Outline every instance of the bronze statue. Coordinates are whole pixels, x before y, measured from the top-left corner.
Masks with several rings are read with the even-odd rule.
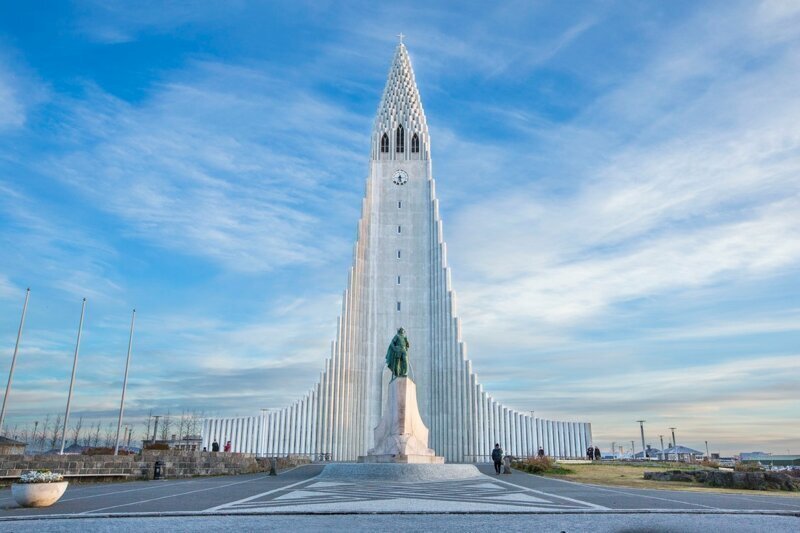
[[[392,380],[398,377],[407,377],[409,364],[408,363],[408,352],[410,344],[405,335],[404,328],[399,328],[396,334],[389,345],[386,356],[386,363],[392,374]]]

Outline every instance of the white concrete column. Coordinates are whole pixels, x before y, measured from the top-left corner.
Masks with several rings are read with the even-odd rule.
[[[513,455],[517,455],[518,451],[517,440],[516,415],[515,411],[509,408],[508,413],[509,435],[509,439],[511,443],[510,449],[511,449]]]
[[[486,443],[489,437],[487,422],[486,395],[481,384],[479,388],[480,427],[479,436],[479,453],[481,463],[484,459],[483,457],[486,453]]]
[[[299,442],[300,440],[299,452],[303,454],[307,454],[307,424],[308,396],[304,396],[301,402],[299,430]]]
[[[524,413],[520,413],[520,417],[522,429],[521,432],[522,437],[521,452],[521,457],[526,457],[530,455],[530,447],[531,443],[530,436],[530,416]]]
[[[563,457],[563,449],[561,433],[561,425],[560,421],[554,421],[554,432],[556,452],[556,457]]]
[[[543,428],[546,433],[546,437],[545,441],[546,445],[546,454],[549,456],[556,456],[555,441],[553,433],[552,420],[544,420],[544,424]]]
[[[277,411],[269,412],[269,420],[268,441],[269,445],[268,452],[270,456],[274,456],[277,452],[277,413]]]
[[[494,440],[495,443],[501,443],[502,439],[502,433],[501,415],[502,411],[500,405],[493,399],[493,419],[495,437]]]
[[[298,430],[297,432],[298,412],[298,404],[300,403],[296,402],[291,405],[290,410],[290,443],[289,454],[296,454],[298,450],[297,444]]]
[[[278,441],[277,446],[277,453],[281,456],[285,455],[286,447],[286,440],[287,436],[286,431],[286,408],[281,408],[278,413],[278,426],[277,437]]]
[[[589,444],[586,439],[585,429],[585,425],[582,423],[578,423],[578,426],[579,430],[582,449],[584,453]]]
[[[568,445],[568,455],[570,458],[574,458],[576,453],[574,443],[572,424],[571,422],[564,422],[565,437],[567,441]]]

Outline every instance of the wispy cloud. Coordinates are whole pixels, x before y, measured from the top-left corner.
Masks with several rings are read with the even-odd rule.
[[[200,63],[178,78],[156,87],[150,100],[136,107],[89,86],[86,101],[77,103],[60,135],[79,149],[43,164],[43,171],[82,192],[97,206],[122,219],[135,236],[184,253],[206,257],[235,270],[254,272],[294,264],[320,264],[321,258],[346,244],[336,239],[317,239],[329,213],[332,199],[348,198],[353,206],[356,202],[334,180],[338,172],[360,156],[354,149],[355,127],[361,119],[310,94],[292,88],[286,81],[264,69]]]
[[[0,56],[0,134],[4,131],[21,127],[25,124],[26,116],[26,106],[21,93],[23,88],[22,83],[15,71],[9,66],[1,53]]]

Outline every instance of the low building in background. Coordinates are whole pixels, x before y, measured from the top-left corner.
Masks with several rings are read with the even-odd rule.
[[[747,453],[741,453],[740,458],[741,462],[748,463],[753,463],[757,462],[766,467],[777,467],[800,466],[800,455],[775,455],[767,453],[763,454]]]
[[[9,438],[0,436],[0,455],[24,455],[27,443],[19,441]]]
[[[688,461],[689,462],[702,460],[705,456],[706,453],[683,446],[678,445],[666,449],[662,452],[666,460]]]
[[[201,451],[203,448],[201,435],[187,435],[179,438],[173,434],[170,439],[150,439],[142,441],[142,449],[168,449],[172,450]]]

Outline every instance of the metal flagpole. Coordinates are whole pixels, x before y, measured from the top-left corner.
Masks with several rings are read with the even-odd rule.
[[[71,379],[68,396],[64,421],[60,454],[63,455],[66,441],[66,433],[70,410],[70,407],[74,384],[77,366],[79,350],[86,305],[86,298],[83,298],[82,307],[77,338]]]
[[[132,342],[135,319],[135,309],[133,309],[130,330],[129,341],[124,377],[120,407],[118,421],[118,425],[116,434],[114,455],[118,455],[119,445],[119,440],[122,418],[123,418],[124,404],[127,383],[129,366],[132,348]]]
[[[30,289],[28,288],[27,290],[20,323],[16,342],[13,354],[6,390],[2,406],[2,410],[0,410],[0,435],[2,432],[3,425],[7,402],[10,393],[18,350],[26,314],[27,307],[29,299]]]

